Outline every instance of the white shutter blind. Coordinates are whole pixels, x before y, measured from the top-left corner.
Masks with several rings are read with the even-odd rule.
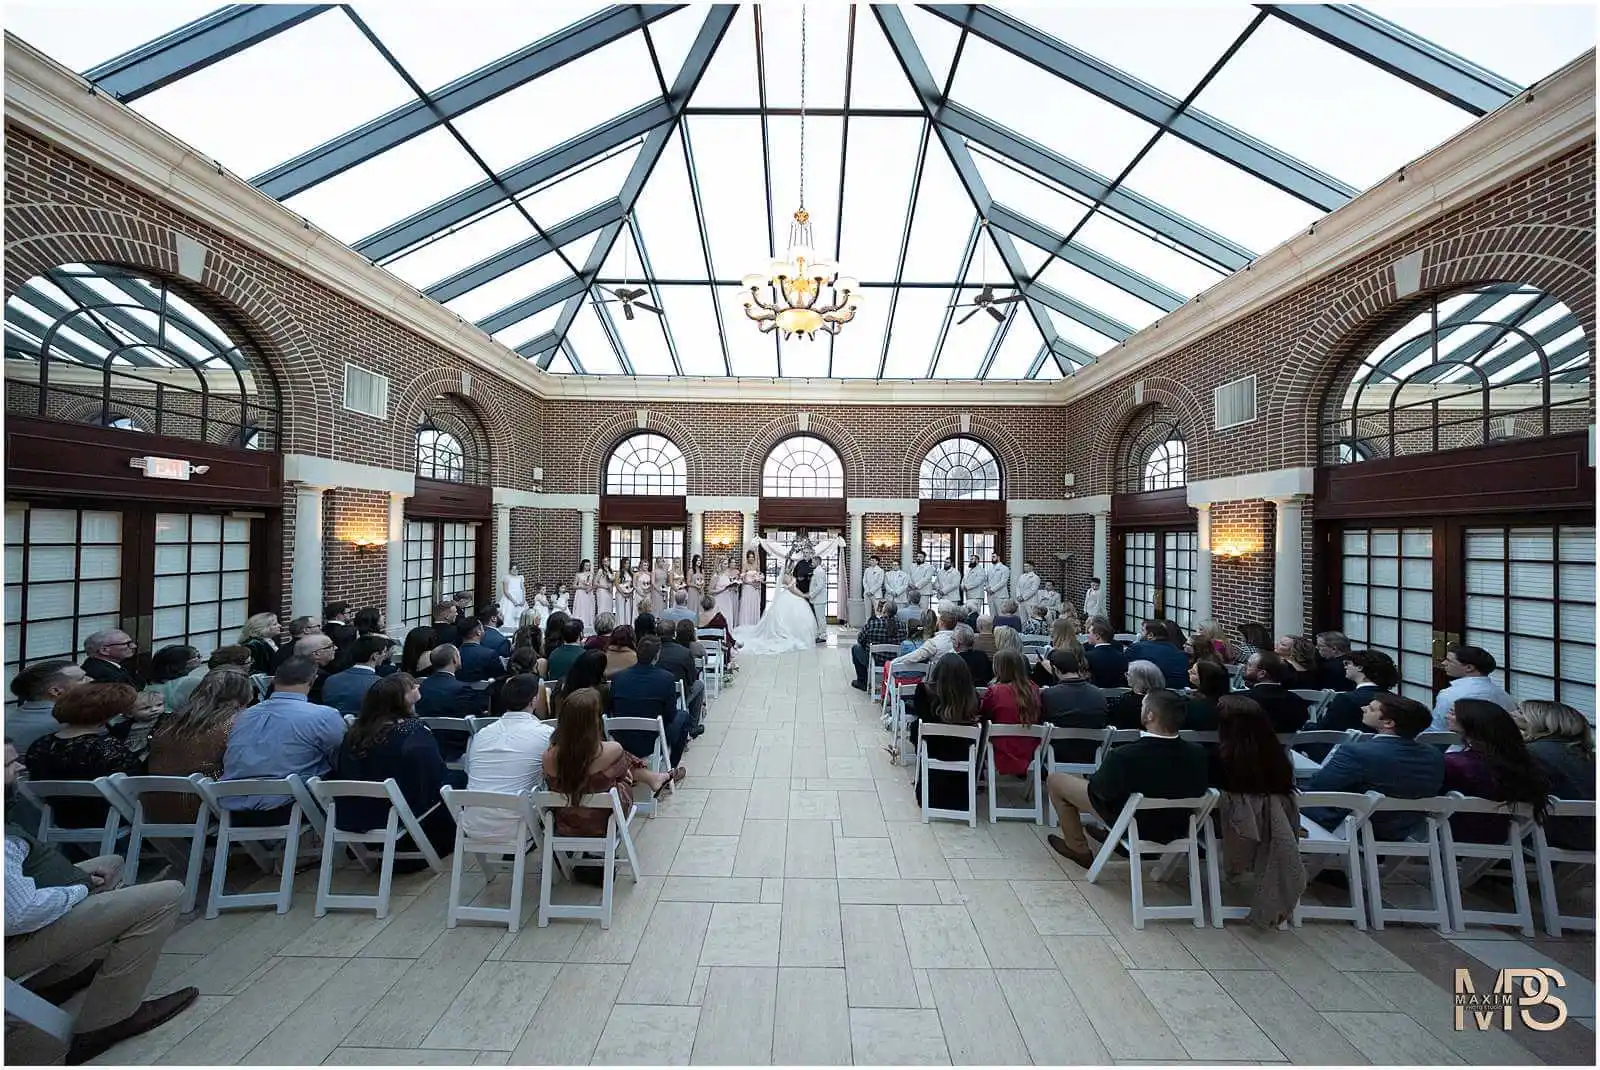
[[[389,381],[384,377],[347,363],[344,367],[344,408],[380,419],[387,419]]]
[[[1219,430],[1252,422],[1256,416],[1256,376],[1252,375],[1215,388],[1213,393],[1214,411],[1213,423],[1215,429]]]

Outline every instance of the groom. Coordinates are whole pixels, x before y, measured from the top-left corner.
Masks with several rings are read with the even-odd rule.
[[[819,644],[825,643],[826,577],[814,555],[807,555],[796,563],[793,570],[797,589],[811,602],[817,622],[815,642]]]

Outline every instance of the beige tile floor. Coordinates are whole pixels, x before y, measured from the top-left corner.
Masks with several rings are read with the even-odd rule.
[[[1312,923],[1292,934],[1154,921],[1141,933],[1130,926],[1126,864],[1114,865],[1096,886],[1045,846],[1045,830],[1019,822],[923,825],[903,768],[889,765],[875,709],[850,686],[847,632],[825,649],[751,661],[707,713],[708,732],[688,750],[689,781],[636,831],[643,876],[619,885],[612,929],[573,920],[536,927],[537,878],[530,872],[523,930],[443,924],[448,877],[398,877],[389,919],[351,912],[312,917],[312,872],[302,873],[293,910],[190,918],[169,942],[153,990],[193,983],[203,994],[195,1007],[162,1028],[113,1050],[103,1062],[185,1064],[489,1064],[1360,1063],[1593,1063],[1593,938],[1528,941],[1488,928],[1451,942],[1413,926],[1369,935],[1344,924]],[[1555,1033],[1454,1031],[1450,971],[1468,964],[1484,983],[1499,965],[1558,965],[1573,1022]],[[505,882],[468,874],[479,901],[505,903]]]

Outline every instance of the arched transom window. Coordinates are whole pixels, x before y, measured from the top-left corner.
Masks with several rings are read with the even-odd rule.
[[[453,482],[463,482],[465,474],[465,453],[461,440],[452,433],[430,425],[425,425],[417,432],[417,474],[421,477]]]
[[[686,495],[686,468],[683,454],[677,445],[663,436],[651,433],[631,435],[615,447],[607,463],[603,493],[621,495]]]
[[[824,441],[812,436],[800,435],[784,439],[769,454],[764,464],[762,480],[762,494],[771,497],[844,497],[844,475],[842,463],[836,451]]]
[[[1158,403],[1146,407],[1134,420],[1125,437],[1122,486],[1125,491],[1144,491],[1163,490],[1185,486],[1187,481],[1187,453],[1185,437],[1179,424],[1171,412]]]
[[[922,462],[919,477],[919,498],[926,499],[996,500],[1002,497],[1001,469],[997,459],[989,448],[974,438],[956,437],[942,441],[933,447]]]

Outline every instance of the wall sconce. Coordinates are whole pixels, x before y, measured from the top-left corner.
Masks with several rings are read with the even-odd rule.
[[[881,552],[895,549],[898,546],[896,541],[884,538],[879,538],[872,541],[871,546],[876,550]]]
[[[363,556],[371,553],[380,547],[385,545],[385,541],[371,536],[361,536],[350,540],[351,545],[357,554]]]
[[[1237,562],[1243,559],[1250,551],[1235,543],[1225,543],[1213,550],[1213,556],[1218,559]]]

